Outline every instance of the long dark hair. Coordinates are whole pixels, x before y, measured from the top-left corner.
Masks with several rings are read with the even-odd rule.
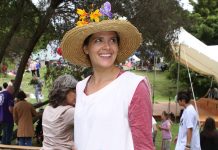
[[[218,132],[216,131],[215,120],[213,118],[209,117],[208,117],[205,122],[203,129],[202,133],[201,131],[201,136],[207,137],[211,137],[215,136]]]
[[[205,122],[204,126],[203,131],[211,132],[215,130],[216,130],[215,120],[211,117],[208,117]]]

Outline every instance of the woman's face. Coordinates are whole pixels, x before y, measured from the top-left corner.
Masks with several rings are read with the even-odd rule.
[[[66,103],[69,105],[74,106],[76,101],[76,93],[73,91],[69,91],[66,97]]]
[[[162,120],[166,120],[166,118],[164,114],[162,112],[161,118]]]
[[[116,32],[110,31],[106,32],[99,32],[94,34],[90,37],[88,45],[85,45],[84,48],[84,52],[89,55],[90,60],[93,67],[96,68],[107,68],[113,66],[117,56],[118,50],[118,38]]]

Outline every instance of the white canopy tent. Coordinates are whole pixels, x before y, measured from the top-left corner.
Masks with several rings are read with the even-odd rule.
[[[214,46],[208,46],[199,40],[182,28],[181,28],[178,34],[178,41],[172,45],[173,51],[175,55],[176,59],[181,60],[179,61],[185,65],[187,64],[191,69],[201,74],[205,75],[212,76],[218,81],[218,45]]]
[[[131,56],[129,59],[131,59],[136,62],[140,61],[140,59],[135,55]]]

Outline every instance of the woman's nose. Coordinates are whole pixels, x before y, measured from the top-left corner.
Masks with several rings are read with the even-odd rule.
[[[106,41],[104,43],[104,49],[108,50],[110,47],[110,43]]]

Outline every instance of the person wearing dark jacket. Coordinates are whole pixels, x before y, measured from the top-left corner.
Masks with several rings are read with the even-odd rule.
[[[218,150],[218,131],[216,130],[215,121],[213,118],[209,117],[208,117],[205,122],[203,130],[200,134],[200,138],[201,150]]]

